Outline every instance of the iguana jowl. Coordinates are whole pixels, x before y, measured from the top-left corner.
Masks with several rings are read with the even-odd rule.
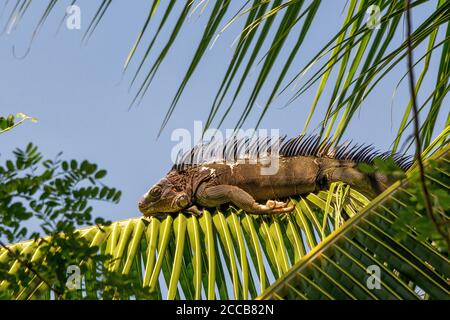
[[[288,202],[278,201],[286,198],[325,189],[333,182],[341,181],[364,193],[372,196],[382,192],[393,182],[384,175],[378,172],[371,174],[361,172],[358,168],[360,162],[371,163],[375,157],[385,158],[390,156],[390,152],[381,153],[374,151],[372,146],[355,145],[351,147],[347,144],[335,148],[327,141],[320,141],[317,137],[304,135],[285,141],[278,139],[279,151],[276,156],[278,161],[278,169],[274,175],[261,175],[261,170],[264,165],[261,161],[251,161],[235,155],[234,163],[219,161],[204,163],[187,163],[182,161],[176,164],[169,173],[149,190],[139,201],[139,209],[144,215],[149,216],[161,213],[172,213],[185,210],[194,214],[202,213],[197,207],[216,207],[226,203],[232,203],[250,214],[269,214],[289,212],[294,209]],[[393,160],[405,171],[411,164],[410,157],[395,155]],[[271,151],[273,143],[269,145],[267,156],[275,156]]]

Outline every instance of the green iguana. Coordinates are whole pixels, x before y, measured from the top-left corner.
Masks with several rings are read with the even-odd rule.
[[[345,144],[335,147],[328,141],[320,141],[318,137],[302,135],[285,141],[285,138],[258,140],[248,147],[248,151],[240,154],[239,149],[247,140],[229,141],[219,149],[232,158],[218,157],[213,161],[194,161],[195,155],[204,153],[210,147],[208,152],[217,153],[217,149],[211,148],[211,144],[198,146],[178,160],[168,174],[143,195],[139,202],[139,209],[146,216],[164,213],[173,213],[184,210],[193,214],[201,214],[199,207],[217,207],[226,203],[232,203],[250,214],[270,214],[290,212],[295,208],[287,202],[279,201],[289,197],[326,189],[333,182],[341,181],[370,196],[382,193],[393,181],[377,171],[371,174],[364,173],[357,168],[359,163],[372,163],[375,157],[386,159],[392,152],[379,153],[371,146]],[[411,157],[394,154],[393,159],[398,166],[404,170],[411,166]],[[277,169],[271,174],[263,171],[276,160]],[[264,152],[260,151],[262,145],[266,146]]]

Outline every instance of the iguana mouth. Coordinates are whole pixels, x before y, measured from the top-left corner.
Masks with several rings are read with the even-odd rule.
[[[139,210],[142,214],[147,215],[150,213],[147,213],[148,209],[151,207],[151,203],[147,203],[146,204],[145,199],[141,199],[138,204]]]
[[[147,205],[143,207],[139,207],[140,212],[146,217],[149,217],[163,215],[165,214],[159,211],[151,210],[151,205],[147,204],[149,205]]]

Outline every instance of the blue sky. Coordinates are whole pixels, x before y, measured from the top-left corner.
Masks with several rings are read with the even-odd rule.
[[[200,16],[197,11],[187,22],[141,104],[129,110],[135,89],[128,91],[130,81],[143,50],[139,51],[127,74],[122,78],[123,63],[146,18],[150,0],[114,1],[87,46],[80,46],[81,39],[96,9],[97,1],[78,1],[81,9],[81,30],[69,30],[64,27],[55,35],[57,28],[69,2],[60,1],[39,34],[28,55],[23,59],[16,59],[12,53],[13,46],[19,56],[26,51],[33,30],[44,8],[42,2],[33,1],[31,7],[16,30],[10,34],[4,33],[0,36],[0,86],[3,90],[0,96],[0,114],[23,112],[40,120],[37,124],[27,123],[0,138],[0,162],[4,163],[15,147],[24,147],[30,141],[37,145],[46,157],[52,157],[62,150],[66,159],[88,159],[109,171],[105,182],[122,190],[124,194],[119,205],[95,203],[95,214],[115,220],[139,216],[137,205],[138,198],[171,168],[170,152],[175,143],[170,140],[171,133],[178,128],[193,129],[194,120],[205,120],[234,48],[230,45],[241,30],[244,19],[239,20],[226,31],[206,54],[188,85],[170,122],[157,140],[157,134],[165,113],[193,55],[209,16],[210,7]],[[345,136],[358,142],[371,143],[381,149],[389,149],[409,96],[405,80],[393,99],[394,88],[405,69],[405,61],[368,96],[361,111],[351,124]],[[318,16],[287,77],[293,76],[336,32],[344,19],[342,12],[346,1],[326,1],[319,10]],[[301,131],[315,94],[315,87],[288,107],[281,109],[291,92],[277,101],[267,114],[261,128],[279,128],[281,133],[293,136]],[[233,128],[259,72],[256,67],[236,104],[236,108],[222,128]],[[323,115],[330,92],[326,91],[318,106],[311,128],[315,127]],[[436,61],[430,67],[430,72],[423,84],[424,92],[430,92],[434,84],[437,65]],[[169,27],[155,47],[155,54],[167,40]],[[415,24],[430,11],[414,10]],[[255,124],[258,113],[254,112],[244,127],[248,128]],[[278,63],[268,83],[273,83],[282,64]],[[447,115],[439,116],[437,132],[442,128]],[[157,15],[150,27],[153,31],[161,16]],[[285,49],[280,56],[284,61],[290,51]],[[223,21],[223,26],[233,16],[232,11]],[[8,14],[3,14],[0,23],[4,25]],[[287,40],[287,44],[298,36],[293,33]],[[171,27],[175,22],[175,15],[168,20]],[[146,36],[144,44],[148,44],[150,36]],[[264,92],[258,101],[264,102]],[[238,10],[237,2],[232,3]]]

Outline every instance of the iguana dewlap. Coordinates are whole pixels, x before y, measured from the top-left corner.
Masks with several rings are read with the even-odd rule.
[[[320,142],[317,138],[300,136],[281,143],[277,156],[278,166],[275,174],[262,174],[262,169],[267,165],[259,161],[252,161],[237,157],[233,163],[218,161],[208,163],[175,165],[169,173],[149,190],[141,199],[139,203],[139,209],[146,216],[162,213],[173,213],[184,209],[195,214],[202,213],[197,207],[216,207],[226,203],[231,203],[249,213],[256,214],[269,214],[289,212],[294,208],[286,202],[280,201],[289,197],[317,191],[326,188],[333,182],[341,181],[362,192],[369,195],[375,195],[386,189],[392,182],[387,177],[380,173],[369,174],[361,172],[358,168],[358,163],[363,162],[370,163],[376,156],[387,157],[390,153],[381,154],[373,151],[372,147],[356,146],[351,148],[347,145],[332,149],[331,144]],[[394,155],[394,159],[404,170],[410,165],[409,158]]]

